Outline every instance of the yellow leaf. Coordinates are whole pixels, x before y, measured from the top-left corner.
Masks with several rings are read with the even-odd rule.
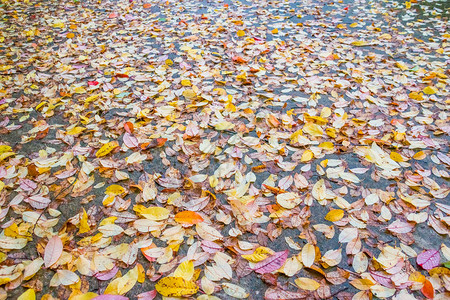
[[[365,290],[369,290],[371,286],[375,285],[376,284],[369,279],[356,279],[354,280],[353,280],[349,283],[352,285],[356,288],[363,291]]]
[[[303,263],[305,267],[310,267],[313,265],[316,256],[315,249],[314,245],[307,243],[302,249],[301,253],[302,263]]]
[[[240,37],[241,37],[245,36],[245,32],[242,30],[238,30],[237,32],[237,36]]]
[[[67,135],[76,135],[80,133],[86,129],[87,128],[76,126],[78,127],[75,127],[67,131],[66,132]]]
[[[228,130],[234,128],[235,124],[232,123],[227,121],[222,121],[224,122],[221,122],[215,125],[215,129],[218,130]]]
[[[301,161],[302,162],[307,162],[311,160],[314,156],[313,152],[311,150],[307,150],[302,154]]]
[[[344,214],[344,211],[340,209],[334,209],[327,213],[327,215],[325,217],[326,220],[333,222],[338,221],[343,218]]]
[[[400,68],[403,72],[404,71],[408,69],[408,65],[407,67],[404,63],[400,62],[397,62],[395,63],[396,67]]]
[[[118,217],[112,216],[110,217],[108,217],[102,220],[99,224],[99,226],[109,225],[114,224],[114,223],[117,218]]]
[[[295,284],[301,289],[312,291],[317,290],[320,286],[320,284],[314,280],[309,278],[304,277],[300,277],[295,280]]]
[[[5,185],[5,183],[4,182],[0,180],[0,193],[2,191]]]
[[[217,186],[218,182],[218,178],[214,175],[213,175],[209,177],[209,181],[211,188],[213,188]]]
[[[405,3],[405,7],[406,9],[410,9],[411,7],[411,2],[410,1],[406,1]]]
[[[188,281],[192,280],[194,273],[194,265],[192,261],[190,260],[188,260],[181,263],[174,272],[173,276],[176,277],[180,277]]]
[[[165,277],[158,281],[158,282],[155,286],[157,292],[164,296],[169,297],[178,297],[191,295],[196,294],[199,288],[195,282],[186,280],[181,277]]]
[[[332,138],[336,138],[337,134],[336,133],[336,129],[334,128],[330,128],[332,127],[326,129],[326,134]]]
[[[69,39],[71,39],[75,37],[75,34],[70,32],[71,33],[67,33],[66,37]]]
[[[398,154],[400,153],[395,152],[391,152],[390,155],[390,157],[393,161],[398,162],[403,162],[404,160],[402,156],[403,155]]]
[[[35,300],[36,298],[35,291],[33,289],[29,289],[26,291],[17,298],[17,300]]]
[[[417,271],[412,273],[411,273],[408,279],[410,281],[414,281],[423,283],[426,279],[424,275]]]
[[[111,196],[117,196],[122,194],[126,191],[125,190],[122,186],[114,184],[110,186],[105,190],[105,194]]]
[[[84,87],[79,86],[79,87],[74,88],[74,93],[80,94],[85,93],[86,93],[86,91]]]
[[[133,288],[136,283],[138,279],[138,266],[136,266],[126,274],[123,276],[115,279],[111,282],[109,284],[103,294],[123,295]]]
[[[108,154],[117,147],[119,146],[119,145],[117,141],[113,141],[108,143],[107,143],[102,146],[96,153],[96,157],[102,157]]]
[[[233,103],[229,102],[228,101],[225,107],[226,110],[230,112],[236,112],[237,108],[236,107]]]
[[[83,207],[83,212],[81,220],[80,218],[79,228],[79,232],[80,234],[85,233],[90,231],[90,227],[88,223],[88,216],[84,208]]]
[[[247,80],[247,73],[244,71],[242,72],[236,76],[237,81],[238,80],[242,80],[243,81]]]
[[[276,28],[271,31],[273,35],[274,34],[278,34],[278,29]]]
[[[184,97],[188,99],[192,99],[196,97],[197,96],[196,92],[192,89],[186,89],[188,90],[184,90],[182,94],[183,94]]]
[[[421,101],[423,100],[423,93],[411,92],[409,95],[410,98],[414,100]]]
[[[94,94],[96,95],[92,95],[85,99],[84,101],[86,105],[89,104],[89,103],[95,101],[98,97],[99,99],[100,94]]]
[[[115,196],[109,196],[105,198],[102,202],[103,206],[107,207],[113,204],[115,200]]]
[[[309,122],[305,124],[302,129],[304,133],[307,133],[313,136],[314,136],[318,137],[323,135],[323,130],[319,125]]]
[[[191,81],[187,79],[183,79],[182,81],[181,79],[181,85],[184,86],[191,86]]]
[[[346,29],[346,27],[347,29],[346,24],[338,24],[336,27],[336,28],[341,29]]]
[[[137,281],[140,283],[144,283],[146,276],[144,267],[139,263],[136,264],[138,265],[136,265],[138,269],[138,277]]]
[[[243,258],[251,262],[256,263],[265,259],[269,256],[275,253],[274,251],[269,248],[260,246],[260,247],[257,248],[252,254],[242,255],[242,259]]]
[[[73,296],[70,297],[69,300],[89,300],[93,299],[99,295],[93,292],[88,292],[86,293]]]
[[[429,95],[437,93],[437,91],[438,91],[436,87],[432,86],[427,86],[427,87],[423,89],[423,91],[424,93]]]
[[[0,153],[0,161],[1,161],[11,156],[13,156],[16,154],[13,152],[3,152],[5,153]]]
[[[8,152],[12,152],[12,148],[10,146],[6,145],[0,145],[0,154],[2,154]]]
[[[414,154],[413,158],[416,160],[422,160],[426,158],[426,155],[424,151],[420,151],[418,152],[415,154]]]
[[[360,47],[358,46],[364,46],[368,45],[368,42],[364,41],[356,41],[352,42],[352,45]]]
[[[167,209],[162,207],[152,207],[146,208],[140,205],[134,206],[134,210],[138,212],[147,219],[155,221],[158,221],[163,220],[168,218],[171,212]],[[136,209],[137,207],[141,208],[137,211]]]
[[[381,35],[377,38],[379,39],[390,40],[392,39],[392,36],[390,34],[386,33]]]
[[[349,27],[352,27],[353,28],[358,26],[358,23],[353,23],[349,25],[351,26]]]
[[[326,150],[333,150],[334,148],[334,146],[332,142],[324,142],[318,145],[320,146],[318,147],[322,148]]]

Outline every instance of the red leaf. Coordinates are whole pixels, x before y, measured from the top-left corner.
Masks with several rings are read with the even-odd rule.
[[[53,265],[60,257],[62,253],[63,249],[63,244],[59,236],[55,235],[50,239],[45,248],[44,253],[44,263],[46,268],[47,268]]]
[[[273,255],[267,258],[260,262],[256,263],[253,269],[255,272],[261,274],[270,273],[274,271],[279,269],[285,262],[287,259],[289,252],[288,250],[284,250],[286,251],[277,252]]]
[[[421,253],[417,256],[417,264],[421,266],[423,269],[428,270],[438,266],[440,262],[440,256],[439,251],[431,249],[432,250],[428,250]]]
[[[433,299],[434,297],[434,289],[430,281],[426,279],[425,278],[424,284],[421,290],[421,291],[425,297],[429,299]]]
[[[131,133],[129,134],[133,133],[134,129],[134,127],[133,123],[129,122],[125,122],[124,124],[124,128],[126,132]]]
[[[97,81],[88,81],[88,85],[91,86],[93,85],[94,86],[98,85],[100,83]]]

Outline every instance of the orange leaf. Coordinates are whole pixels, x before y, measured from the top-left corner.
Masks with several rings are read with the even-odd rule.
[[[150,8],[151,6],[151,4],[149,3],[145,3],[144,5],[143,3],[143,8],[146,9]]]
[[[277,127],[281,124],[274,115],[270,114],[268,118],[268,123],[273,127]]]
[[[233,56],[232,59],[234,62],[242,64],[247,63],[247,61],[243,58],[239,56]]]
[[[429,299],[433,299],[434,297],[434,289],[430,281],[426,279],[422,288],[421,291],[425,297]]]
[[[191,211],[182,211],[184,212],[180,212],[175,215],[175,221],[182,224],[186,224],[191,225],[203,222],[204,220],[202,217],[202,216],[195,212]]]
[[[124,127],[125,131],[131,134],[132,134],[134,130],[134,127],[133,123],[129,122],[125,122],[127,123],[124,123]]]

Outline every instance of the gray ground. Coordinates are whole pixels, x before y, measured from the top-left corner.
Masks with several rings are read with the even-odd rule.
[[[372,6],[385,11],[389,14],[389,21],[379,13],[374,13],[371,21],[384,32],[391,26],[397,26],[418,38],[426,39],[442,34],[442,23],[436,23],[435,15],[440,16],[440,22],[448,22],[448,2],[444,0],[440,1],[420,1],[418,5],[413,3],[414,13],[401,9],[404,1],[388,1],[384,2],[368,1],[345,1],[341,5],[327,1],[303,1],[275,2],[264,9],[287,20],[271,19],[263,20],[261,25],[272,28],[275,22],[307,23],[312,20],[327,23],[341,23],[350,24],[359,19],[361,11],[367,12],[367,7]],[[19,130],[7,130],[1,131],[0,143],[11,145],[16,153],[31,157],[35,156],[38,151],[48,147],[64,152],[67,148],[65,144],[56,141],[56,126],[67,126],[71,123],[70,116],[64,115],[64,111],[55,110],[55,115],[47,119],[51,129],[46,137],[39,140],[35,139],[24,142],[23,137],[33,126],[30,120],[38,120],[43,118],[34,110],[27,113],[16,113],[8,115],[10,121],[23,126]],[[448,241],[448,236],[439,235],[425,223],[417,225],[411,237],[415,242],[410,245],[418,254],[424,249],[438,249],[444,241]],[[364,240],[364,246],[376,255],[377,247],[372,245],[398,245],[401,239],[387,232],[384,225],[374,224],[370,228],[372,235]],[[34,15],[50,14],[65,7],[68,12],[76,11],[78,6],[86,6],[100,13],[113,11],[112,6],[97,5],[95,1],[84,1],[75,4],[67,3],[52,7],[45,5],[30,12],[30,17]],[[165,172],[160,156],[165,147],[150,150],[153,160],[144,162],[141,170],[129,170],[130,182],[138,182],[144,171],[150,174]],[[249,291],[252,299],[262,299],[267,286],[254,272],[242,278],[232,280]],[[56,230],[70,218],[80,212],[80,203],[85,197],[68,197],[58,208],[62,214]],[[289,237],[303,246],[305,240],[299,238],[299,229],[283,229],[280,236],[269,242],[268,247],[276,251],[281,251],[288,248],[284,238]],[[395,180],[382,179],[375,181],[370,176],[375,167],[367,164],[372,170],[361,176],[362,181],[361,186],[367,189],[387,189],[395,185]],[[184,1],[188,14],[199,16],[204,13],[213,13],[217,1],[198,1],[196,5],[189,5],[189,1]],[[366,53],[373,52],[402,61],[409,62],[408,57],[401,53],[395,53],[395,44],[391,49],[380,47],[366,47],[360,51]],[[66,298],[68,293],[49,288],[48,283],[53,274],[41,269],[36,278],[45,283],[39,295],[52,292],[55,297]],[[337,158],[345,161],[350,169],[362,167],[362,161],[356,154],[344,152],[326,156],[330,159]],[[332,240],[317,232],[317,241],[323,254],[327,250],[340,248],[337,233]],[[324,217],[329,210],[315,203],[311,208],[310,225],[324,223]],[[106,120],[125,120],[120,113],[127,113],[127,109],[122,106],[108,111],[95,110]],[[345,292],[339,294],[341,298],[356,293],[357,289],[346,283],[338,286],[331,286],[332,298],[336,298],[340,290]],[[107,183],[103,188],[93,189],[88,195],[95,195],[94,200],[84,205],[86,209],[101,204]],[[140,293],[153,288],[154,283],[147,281],[143,284],[138,284],[126,295],[132,299]],[[26,257],[37,258],[36,241],[32,241],[23,250],[10,252],[19,255],[24,252]],[[299,109],[301,105],[291,100],[284,108],[276,103],[269,109],[282,113],[292,109]],[[3,28],[7,28],[14,24],[11,14],[4,2],[0,8],[3,9]],[[190,172],[188,167],[174,156],[168,158],[172,166],[185,174]],[[90,291],[102,292],[107,283],[89,279]],[[248,15],[253,10],[251,1],[243,1],[238,5],[233,1],[223,1],[230,4],[231,9],[235,6],[241,9],[247,5],[249,11],[243,10]],[[212,173],[222,162],[212,156],[206,173]],[[448,136],[445,134],[435,138],[441,141],[443,153],[448,153]],[[161,18],[171,13],[164,12],[164,8],[154,5],[150,10]],[[260,187],[263,180],[269,176],[269,171],[257,174],[256,186]],[[350,7],[346,13],[338,16],[339,21],[334,20],[337,9],[347,5]],[[429,157],[419,163],[422,168],[430,169],[434,164]],[[0,44],[0,57],[5,58],[11,45]],[[317,274],[303,269],[297,276],[320,278]],[[295,290],[288,282],[293,282],[289,278],[281,276],[277,279],[291,290]],[[20,287],[8,294],[10,299],[16,298],[24,289]],[[445,70],[448,63],[443,56],[435,58]],[[229,138],[233,133],[223,132],[211,139]],[[433,178],[439,185],[448,185],[448,178]],[[54,41],[55,50],[66,37],[59,35]],[[319,106],[330,105],[330,101],[324,97],[318,101]],[[319,33],[333,35],[334,25]],[[126,157],[131,153],[117,153],[114,157],[118,160]],[[151,46],[154,41],[142,39],[142,47]],[[344,256],[343,262],[338,267],[351,269]],[[316,30],[312,27],[306,31],[309,36],[314,36]],[[18,90],[11,96],[17,99],[21,97],[22,91]],[[219,201],[226,204],[226,196],[218,194]],[[315,170],[320,160],[312,162],[311,170]],[[188,248],[182,246],[178,254],[182,256]],[[28,121],[19,121],[19,117],[28,114]],[[345,198],[350,202],[358,200],[359,196]],[[216,295],[225,299],[231,298],[222,292]],[[286,176],[289,172],[279,171],[279,178]],[[96,183],[106,180],[96,174]],[[322,13],[318,15],[311,13],[317,7]],[[256,242],[256,236],[250,234],[249,241]],[[408,24],[419,19],[424,20],[412,26]],[[309,96],[305,93],[296,92],[294,96]],[[283,40],[289,40],[291,36],[279,36]],[[89,140],[84,140],[82,146],[89,146]],[[397,20],[396,24],[387,24],[393,20]],[[337,39],[342,32],[335,32]],[[293,172],[300,172],[301,165]],[[174,59],[173,54],[168,53],[168,57]],[[221,232],[229,232],[226,226]],[[169,146],[173,145],[173,141],[167,141]],[[144,257],[139,256],[138,261],[143,261]],[[449,171],[444,165],[439,168]],[[132,88],[139,91],[139,85]],[[336,184],[331,188],[337,188],[341,186]],[[409,54],[415,55],[413,48]],[[13,57],[18,54],[9,52]],[[153,125],[159,125],[155,119]],[[112,123],[105,127],[114,127]],[[234,222],[228,228],[236,226]],[[35,67],[30,66],[27,72]],[[95,71],[91,77],[95,79]],[[277,87],[274,92],[281,90]]]

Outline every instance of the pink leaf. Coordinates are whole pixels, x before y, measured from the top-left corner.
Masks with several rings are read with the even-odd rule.
[[[215,243],[210,241],[204,240],[203,242],[202,240],[201,246],[204,251],[208,253],[215,253],[222,250],[222,247],[219,245]]]
[[[26,198],[24,201],[29,203],[33,208],[38,209],[43,209],[47,207],[50,202],[51,202],[49,198],[44,197],[37,195]]]
[[[386,287],[391,288],[393,287],[391,280],[392,275],[386,274],[381,272],[371,271],[370,272],[370,273],[373,279],[381,285]]]
[[[59,179],[64,179],[69,177],[73,175],[77,172],[77,169],[73,168],[74,169],[67,170],[62,172],[58,174],[55,174],[55,177]]]
[[[440,264],[440,256],[439,251],[431,249],[432,250],[428,250],[421,253],[417,256],[417,264],[421,266],[423,269],[428,270],[432,269],[436,267]]]
[[[20,184],[20,188],[25,191],[33,191],[37,186],[37,184],[33,181],[29,179],[21,179],[19,180]]]
[[[63,249],[63,244],[59,236],[55,235],[50,239],[45,248],[44,253],[44,263],[46,268],[47,268],[53,265],[60,257],[62,253]]]
[[[400,221],[401,220],[396,220],[387,227],[388,230],[395,233],[401,234],[410,232],[414,227],[415,226],[409,223]]]
[[[256,263],[253,269],[255,272],[261,274],[270,273],[274,271],[279,269],[285,262],[287,259],[289,252],[288,250],[284,250],[286,251],[277,252],[273,255],[267,258],[260,262]]]
[[[125,133],[123,137],[124,144],[130,149],[138,147],[139,145],[138,139],[134,136],[128,133]]]
[[[100,295],[90,300],[129,300],[129,298],[124,296],[119,295],[115,295],[105,294],[104,295]]]
[[[151,300],[155,298],[157,294],[157,292],[156,290],[152,290],[152,291],[145,292],[137,295],[137,299],[140,300]]]
[[[94,275],[98,280],[100,280],[104,281],[109,280],[115,276],[119,270],[117,266],[115,266],[110,270],[102,272],[99,272]]]

